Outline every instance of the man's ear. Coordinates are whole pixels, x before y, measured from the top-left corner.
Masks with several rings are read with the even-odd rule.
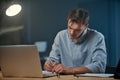
[[[85,24],[85,29],[88,28],[89,24]]]
[[[88,28],[89,24],[86,24],[86,28]]]

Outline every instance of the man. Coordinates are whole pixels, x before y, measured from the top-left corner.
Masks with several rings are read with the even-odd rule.
[[[105,72],[106,63],[106,59],[107,57],[105,44],[104,37],[101,33],[95,30],[88,28],[89,15],[87,11],[83,9],[79,8],[80,9],[75,9],[70,12],[68,16],[68,29],[60,31],[57,35],[54,41],[54,43],[48,59],[47,60],[44,66],[45,70],[58,73],[65,74],[73,74],[90,73],[96,73]]]

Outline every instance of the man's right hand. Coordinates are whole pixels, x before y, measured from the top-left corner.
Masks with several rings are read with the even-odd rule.
[[[44,69],[48,71],[52,72],[52,70],[56,64],[57,63],[53,62],[47,61],[44,66]]]

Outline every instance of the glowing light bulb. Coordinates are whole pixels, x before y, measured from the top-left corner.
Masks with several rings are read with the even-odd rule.
[[[11,5],[8,9],[7,7],[6,14],[8,16],[14,16],[18,14],[21,10],[22,9],[21,5],[18,4],[15,4]]]

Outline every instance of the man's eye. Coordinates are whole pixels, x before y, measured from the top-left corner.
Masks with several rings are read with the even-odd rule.
[[[73,28],[68,28],[71,29]]]

